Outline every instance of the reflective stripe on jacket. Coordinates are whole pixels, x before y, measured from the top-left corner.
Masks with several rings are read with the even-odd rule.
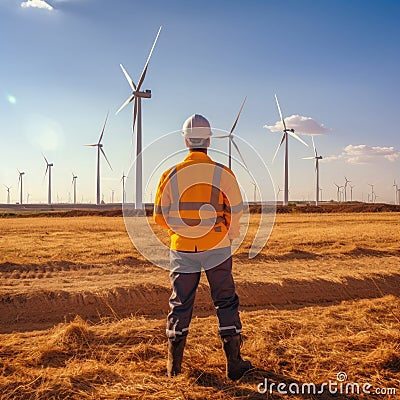
[[[228,247],[231,239],[239,236],[239,220],[243,209],[242,197],[235,177],[232,171],[225,166],[215,162],[204,152],[194,151],[189,153],[183,162],[165,171],[160,180],[154,204],[154,220],[160,226],[168,230],[171,240],[171,249],[185,251],[202,251],[215,248]]]

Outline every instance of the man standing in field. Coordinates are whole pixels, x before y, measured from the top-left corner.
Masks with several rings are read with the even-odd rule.
[[[219,322],[219,330],[227,360],[227,377],[236,381],[252,368],[251,362],[241,359],[240,350],[242,341],[240,333],[242,329],[238,308],[239,302],[232,275],[231,243],[233,239],[239,236],[239,222],[243,206],[241,194],[235,177],[232,171],[223,165],[215,162],[206,153],[210,144],[211,128],[206,118],[196,114],[188,118],[183,125],[183,134],[189,153],[184,161],[165,171],[160,180],[154,204],[154,219],[157,224],[168,231],[171,239],[170,252],[170,280],[173,291],[169,301],[170,309],[167,319],[168,354],[167,371],[169,377],[180,374],[184,350],[191,320],[196,290],[200,279],[201,269],[205,270]]]

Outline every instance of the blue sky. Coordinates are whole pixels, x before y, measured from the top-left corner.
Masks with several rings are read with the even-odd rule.
[[[111,190],[115,190],[115,199],[121,201],[120,176],[130,167],[131,111],[128,107],[115,117],[115,112],[131,91],[118,65],[123,63],[135,82],[138,79],[159,26],[163,27],[142,89],[152,89],[153,99],[143,101],[144,145],[170,132],[179,130],[184,120],[193,113],[205,114],[215,128],[229,129],[246,94],[248,98],[235,133],[255,147],[269,168],[275,185],[283,186],[283,152],[270,164],[281,136],[266,129],[264,125],[274,125],[279,119],[274,97],[277,92],[285,116],[298,115],[309,117],[329,128],[329,133],[315,137],[318,152],[328,159],[321,164],[321,184],[324,200],[337,198],[334,182],[343,184],[345,174],[355,186],[354,199],[366,199],[372,182],[380,201],[394,202],[393,178],[400,182],[400,143],[398,126],[400,53],[398,44],[400,3],[396,1],[223,1],[216,1],[48,0],[53,10],[21,6],[22,0],[0,0],[0,55],[0,133],[3,144],[0,149],[0,183],[11,187],[12,201],[17,201],[18,169],[26,171],[26,191],[33,202],[46,201],[45,165],[41,152],[53,163],[53,199],[67,201],[72,190],[72,171],[78,176],[78,200],[95,201],[95,150],[81,145],[97,141],[108,109],[111,115],[102,143],[114,170],[102,163],[102,191],[106,202],[110,200]],[[290,198],[301,200],[314,197],[313,164],[300,158],[312,155],[311,150],[292,140],[290,144]],[[153,146],[144,156],[145,177],[149,176],[156,161],[165,156],[165,146]],[[237,173],[247,194],[252,198],[252,185],[238,167]],[[262,181],[267,173],[254,165],[255,178]],[[252,151],[243,145],[243,152],[251,167]],[[0,189],[0,202],[6,202],[7,191]],[[183,148],[177,134],[171,146]],[[226,150],[226,142],[219,141],[218,146]],[[302,136],[311,144],[310,136]]]

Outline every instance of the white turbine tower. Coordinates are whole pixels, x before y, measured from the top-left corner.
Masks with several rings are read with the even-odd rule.
[[[101,194],[100,187],[100,164],[101,154],[103,155],[109,166],[112,171],[112,169],[111,165],[103,149],[103,145],[101,142],[104,134],[107,121],[108,117],[108,113],[107,113],[103,128],[99,139],[98,143],[85,145],[85,146],[96,147],[97,147],[97,174],[96,195],[96,203],[97,205],[101,204],[100,198]]]
[[[73,172],[72,174],[72,178],[73,192],[74,204],[76,204],[76,193],[77,195],[76,188],[76,181],[78,177],[79,176],[76,176]]]
[[[353,200],[353,190],[355,186],[356,185],[348,185],[350,186],[351,194],[351,203]]]
[[[125,181],[127,177],[126,175],[125,177],[124,171],[121,179],[122,185],[122,204],[125,204],[126,200],[125,182]]]
[[[347,187],[348,183],[352,182],[346,178],[348,177],[343,177],[345,178],[344,193],[344,201],[347,202]]]
[[[370,198],[372,203],[376,202],[375,201],[376,196],[375,195],[374,188],[375,184],[368,184],[371,188],[371,196]]]
[[[257,193],[257,185],[256,183],[252,181],[251,183],[254,187],[253,196],[253,202],[256,203]]]
[[[10,190],[12,187],[13,186],[7,187],[9,186],[4,185],[7,191],[7,204],[10,204]]]
[[[48,179],[49,177],[48,186],[48,203],[49,205],[52,204],[52,200],[51,195],[52,194],[51,187],[51,174],[52,168],[54,164],[53,163],[49,163],[44,154],[42,154],[44,159],[46,163],[46,167],[45,176],[46,177],[48,171]]]
[[[151,56],[159,36],[162,27],[160,27],[152,46],[144,68],[138,82],[137,87],[121,63],[120,66],[132,90],[132,94],[121,106],[116,113],[117,114],[127,105],[134,100],[132,132],[134,135],[135,125],[136,125],[136,160],[135,171],[136,177],[135,208],[139,209],[143,209],[142,198],[142,123],[141,100],[143,98],[151,98],[151,90],[140,91],[140,90],[145,78]],[[137,126],[136,124],[137,119]]]
[[[341,195],[340,197],[341,191],[339,190],[345,186],[340,186],[335,183],[334,184],[337,188],[337,202],[340,202],[341,200]]]
[[[288,162],[288,134],[308,147],[308,144],[305,142],[296,134],[294,129],[288,129],[286,126],[281,110],[278,99],[276,93],[275,95],[276,103],[283,127],[283,135],[276,151],[273,158],[272,162],[274,161],[279,150],[283,142],[285,142],[285,148],[284,171],[284,198],[283,205],[288,205],[289,191],[289,174],[288,167],[289,169]]]
[[[18,170],[19,176],[18,183],[20,187],[20,204],[23,204],[23,175],[25,175],[25,172],[22,172]]]
[[[399,191],[398,185],[397,185],[395,180],[394,179],[394,183],[392,187],[396,188],[395,189],[395,205],[400,204]]]
[[[278,184],[277,198],[278,200],[280,192],[282,192],[282,190],[279,186]]]
[[[315,160],[315,164],[316,182],[316,196],[315,205],[318,205],[319,201],[320,188],[319,187],[319,160],[323,159],[322,158],[322,156],[318,156],[317,149],[316,149],[313,137],[312,135],[312,142],[315,155],[316,156],[310,157],[306,157],[302,159],[313,160]]]

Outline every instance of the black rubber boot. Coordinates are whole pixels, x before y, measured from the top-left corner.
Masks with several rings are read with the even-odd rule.
[[[253,367],[250,361],[244,360],[241,357],[240,352],[240,348],[242,343],[241,334],[236,334],[238,335],[233,335],[222,337],[223,344],[223,348],[225,352],[227,363],[226,371],[228,378],[235,381],[241,378],[245,373],[253,368]]]
[[[174,339],[175,340],[169,339],[168,348],[168,352],[167,371],[168,377],[176,376],[181,373],[181,364],[182,364],[184,348],[186,343],[186,336],[183,337]]]

